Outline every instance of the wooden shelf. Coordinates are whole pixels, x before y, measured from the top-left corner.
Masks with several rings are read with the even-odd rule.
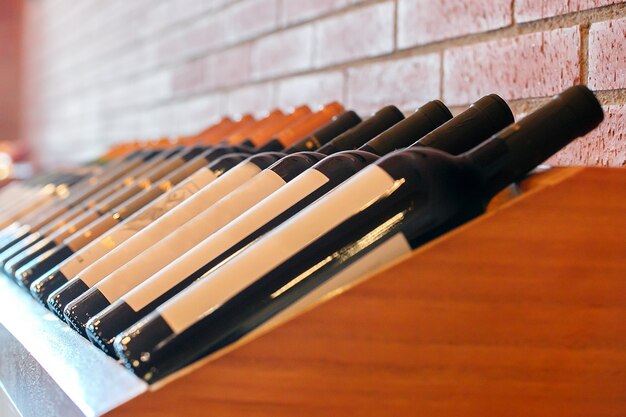
[[[328,415],[373,416],[621,416],[626,414],[626,169],[575,168],[548,171],[521,183],[521,197],[499,199],[490,212],[427,245],[349,289],[335,292],[332,298],[279,325],[273,326],[157,387],[149,387],[71,331],[6,280],[0,280],[0,381],[24,417],[67,416],[311,416]]]

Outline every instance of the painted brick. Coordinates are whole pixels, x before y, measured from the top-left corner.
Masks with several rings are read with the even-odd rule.
[[[581,165],[626,167],[626,105],[610,105],[604,107],[605,113],[605,119],[598,128],[584,137],[578,139],[569,145],[548,161],[552,164],[559,165]]]
[[[190,57],[196,56],[207,53],[209,50],[218,48],[224,46],[227,40],[224,35],[227,31],[226,29],[228,22],[220,18],[218,13],[217,15],[209,15],[193,22],[182,29],[181,40],[184,44],[185,56]]]
[[[274,105],[273,96],[274,98],[273,87],[271,83],[262,83],[236,89],[229,92],[227,96],[227,113],[233,115],[247,113],[259,114],[270,110]]]
[[[473,1],[459,0],[443,0],[439,1],[425,0],[398,0],[398,47],[402,48],[434,42],[444,39],[457,37],[469,34],[483,32],[507,26],[512,23],[511,0],[477,0]]]
[[[413,110],[428,101],[439,97],[440,79],[440,61],[439,54],[429,54],[425,55],[407,58],[356,67],[348,70],[348,94],[347,103],[349,107],[372,112],[385,105],[394,104],[405,110]]]
[[[602,90],[626,88],[626,19],[598,23],[591,25],[589,33],[589,78],[588,83],[590,88]]]
[[[483,95],[491,93],[501,94],[505,99],[514,99],[552,95],[579,81],[580,77],[579,55],[580,43],[579,28],[576,26],[542,33],[537,33],[450,49],[444,53],[444,97],[447,104],[452,105],[468,104]]]
[[[513,99],[518,110],[537,105],[530,97],[546,97],[578,81],[580,75],[579,62],[588,58],[581,55],[578,27],[559,29],[558,25],[593,21],[589,32],[588,83],[592,88],[609,92],[601,95],[614,103],[605,107],[607,118],[598,130],[558,153],[551,163],[625,166],[626,103],[620,90],[625,88],[624,19],[609,22],[612,16],[623,16],[623,5],[598,14],[587,11],[578,19],[574,13],[620,2],[616,0],[491,0],[443,1],[408,0],[143,0],[102,2],[97,0],[45,0],[25,3],[24,56],[24,135],[35,144],[36,156],[48,162],[67,161],[70,146],[76,161],[98,154],[114,141],[190,133],[203,127],[219,115],[252,111],[258,115],[276,106],[287,107],[305,103],[316,105],[337,98],[363,115],[391,102],[408,111],[439,95],[441,87],[448,104],[462,106],[489,92],[496,92]],[[569,13],[570,17],[494,32],[510,24],[513,4],[516,24]],[[406,50],[395,54],[394,36],[399,50],[427,44],[409,57]],[[455,38],[456,48],[440,41]],[[555,28],[548,33],[532,33],[546,27]],[[608,21],[597,23],[599,15]]]
[[[318,17],[327,13],[338,10],[349,5],[355,1],[352,0],[284,0],[281,6],[281,22],[284,24],[291,24]]]
[[[227,22],[224,35],[229,43],[234,43],[249,39],[262,33],[268,32],[274,29],[278,26],[278,7],[277,0],[245,0],[236,2],[228,8],[218,12],[219,18]]]
[[[128,96],[128,100],[125,104],[129,106],[151,106],[169,100],[173,94],[172,87],[172,78],[171,71],[167,69],[160,69],[162,70],[153,71],[137,79],[131,79],[127,86]]]
[[[324,19],[316,25],[316,65],[321,67],[360,58],[371,57],[385,54],[393,51],[394,25],[394,2],[384,2],[364,7],[354,9],[340,15]]]
[[[165,65],[169,65],[174,62],[180,61],[185,55],[187,50],[186,41],[183,32],[179,31],[172,32],[168,31],[156,38],[157,45],[154,50],[155,54],[154,58],[154,62],[156,66]]]
[[[196,133],[204,129],[219,120],[220,116],[226,113],[226,108],[224,104],[224,97],[220,94],[210,94],[196,97],[177,103],[174,110],[176,117],[176,135],[184,135]]]
[[[515,0],[515,19],[519,22],[524,22],[581,11],[623,2],[623,0],[533,0]]]
[[[333,101],[338,101],[343,102],[343,76],[341,72],[330,72],[294,77],[280,81],[277,86],[277,104],[282,108],[295,106],[307,103],[314,105],[321,105]]]
[[[144,2],[143,7],[137,7],[137,24],[133,26],[134,30],[142,37],[152,36],[156,33],[163,30],[170,23],[171,7],[170,3],[165,1],[153,1],[148,4]],[[110,4],[115,2],[106,2]]]
[[[200,59],[185,63],[174,69],[171,79],[171,88],[173,95],[177,96],[186,95],[196,92],[208,87],[211,79],[210,74],[210,67],[207,59]]]
[[[205,0],[171,0],[170,10],[173,16],[173,20],[178,21],[196,18],[205,13],[214,7],[213,2]]]
[[[244,83],[249,80],[251,75],[250,52],[251,48],[250,44],[243,44],[215,54],[211,56],[211,74],[212,80],[211,84],[213,88],[221,88]]]
[[[264,78],[283,74],[287,74],[303,70],[308,69],[312,66],[312,56],[313,26],[307,25],[284,31],[262,38],[254,43],[251,56],[253,72],[255,79]]]

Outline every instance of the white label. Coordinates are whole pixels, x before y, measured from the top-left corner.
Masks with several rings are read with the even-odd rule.
[[[374,165],[365,169],[295,216],[240,253],[237,257],[206,276],[168,302],[158,308],[159,313],[175,333],[179,333],[202,317],[301,250],[309,244],[350,217],[361,211],[394,189],[397,185],[396,181],[380,167]]]
[[[86,285],[91,287],[154,244],[167,236],[185,223],[262,171],[256,164],[244,162],[233,168],[151,224],[124,242],[83,271],[80,276]]]
[[[145,207],[122,223],[109,230],[107,234],[83,248],[61,266],[60,270],[66,278],[70,279],[74,277],[81,271],[144,228],[213,181],[216,177],[212,171],[206,168],[201,168],[170,191]]]
[[[284,180],[274,172],[270,170],[264,170],[236,190],[196,216],[173,233],[148,249],[98,283],[97,287],[106,298],[112,303],[163,268],[215,232],[285,184]]]
[[[206,239],[158,272],[140,285],[126,294],[123,298],[126,303],[136,311],[144,307],[204,265],[214,259],[228,249],[297,203],[329,181],[327,177],[315,169],[309,169],[300,175]]]

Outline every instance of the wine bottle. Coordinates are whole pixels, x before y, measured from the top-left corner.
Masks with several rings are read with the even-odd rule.
[[[81,206],[82,214],[79,214],[70,221],[65,221],[60,227],[51,229],[55,234],[57,242],[62,240],[75,232],[100,216],[127,201],[131,198],[151,188],[156,182],[161,180],[182,167],[192,164],[196,161],[198,156],[205,152],[215,152],[216,149],[203,146],[195,146],[190,148],[184,148],[172,157],[168,158],[167,162],[160,164],[145,174],[138,180],[114,193],[103,200],[94,205],[87,205]],[[251,152],[249,148],[240,148],[236,150],[228,147],[228,152]]]
[[[291,184],[278,192],[200,244],[180,258],[128,293],[110,307],[95,315],[88,323],[86,328],[89,339],[110,354],[113,337],[198,279],[210,273],[234,257],[248,246],[320,197],[339,183],[321,188],[265,224],[263,220],[280,202],[280,194],[288,189]],[[371,149],[371,159],[410,145],[417,138],[421,138],[413,146],[429,146],[443,151],[459,153],[471,148],[514,120],[507,104],[497,96],[488,96],[475,103],[466,111],[424,137],[426,133],[436,127],[433,123],[441,124],[451,116],[441,102],[432,102],[422,110],[379,135],[361,147],[360,154],[369,154],[362,149]],[[313,168],[325,172],[324,164],[346,153],[328,157]]]
[[[279,132],[272,138],[264,144],[259,147],[259,152],[274,151],[282,151],[296,141],[310,134],[314,131],[327,124],[336,116],[342,113],[344,109],[342,105],[336,102],[332,102],[322,107],[318,111],[291,124]]]
[[[140,223],[145,224],[146,220],[159,218],[151,213],[163,213],[164,204],[156,204],[155,208],[150,203],[159,196],[169,192],[173,186],[188,178],[200,168],[224,155],[243,152],[241,147],[227,146],[216,146],[197,156],[159,182],[114,209],[107,215],[101,216],[85,227],[64,240],[53,249],[37,257],[20,269],[16,274],[24,286],[31,286],[31,294],[45,304],[48,297],[52,291],[67,281],[62,273],[57,273],[60,269],[50,270],[64,260],[71,257],[90,243],[117,225],[128,219],[135,213],[147,205],[153,209],[144,214],[144,219],[139,219]],[[211,180],[216,178],[212,171],[206,168],[200,171],[202,179],[207,179],[206,185]],[[172,199],[165,199],[162,203],[172,206]],[[111,235],[108,235],[107,244],[111,245]],[[175,196],[189,195],[187,193],[176,193]],[[197,189],[197,181],[190,184]],[[45,273],[45,279],[38,279]],[[37,284],[33,286],[34,280],[38,280]]]
[[[217,168],[212,165],[221,163],[221,159],[211,164],[208,168],[212,170],[217,178],[192,196],[168,212],[116,247],[82,271],[78,276],[73,278],[50,296],[55,301],[48,304],[51,308],[60,318],[64,318],[63,313],[65,305],[142,252],[171,233],[192,218],[249,180],[282,157],[281,153],[263,153],[263,154],[251,156],[230,169]],[[222,158],[233,158],[229,155]]]
[[[53,198],[42,202],[39,201],[41,196],[58,196],[62,199],[68,198],[70,194],[80,193],[95,187],[101,186],[108,181],[111,181],[127,172],[142,161],[138,158],[142,155],[140,152],[136,152],[116,161],[112,161],[105,166],[106,169],[90,170],[76,182],[68,183],[65,190],[57,189],[64,186],[55,180],[48,181],[48,179],[46,184],[40,184],[41,189],[34,190],[33,197],[37,198],[36,204],[29,202],[28,210],[32,209],[43,210],[42,206],[45,204],[45,209],[49,209],[53,204],[58,203],[58,199]],[[26,212],[19,219],[15,219],[14,222],[23,221],[22,217],[29,216],[26,220],[35,216],[35,213]],[[20,187],[17,196],[23,200],[24,189]],[[10,221],[7,219],[3,219],[3,230],[8,226],[5,222]],[[25,204],[24,201],[19,204]]]
[[[109,354],[113,354],[110,345],[116,335],[203,275],[222,264],[267,232],[285,221],[379,157],[375,154],[358,150],[341,152],[325,158],[215,233],[141,284],[127,293],[109,307],[97,314],[87,323],[87,337]],[[442,102],[434,101],[427,104],[408,117],[383,132],[390,148],[407,146],[416,138],[420,138],[450,119],[452,115]],[[362,137],[360,144],[371,138],[376,130],[370,128],[366,122],[350,132],[355,137]],[[344,142],[349,138],[343,137],[340,142]]]
[[[313,152],[305,152],[291,155],[287,158],[282,158],[269,168],[260,173],[234,191],[199,214],[161,241],[155,244],[112,273],[77,299],[69,303],[64,312],[65,319],[76,330],[85,335],[84,326],[91,315],[90,308],[96,308],[103,301],[114,299],[150,276],[209,235],[282,186],[323,157]]]
[[[78,188],[78,184],[97,171],[90,171],[71,173],[58,173],[50,178],[49,187],[44,187],[34,184],[30,186],[23,185],[19,187],[12,187],[4,192],[0,204],[3,208],[3,212],[0,216],[0,230],[12,225],[40,207],[59,198],[65,198],[72,192]]]
[[[274,109],[259,121],[257,123],[244,125],[237,129],[228,133],[227,135],[223,135],[220,141],[222,143],[233,145],[240,145],[245,141],[246,141],[249,135],[260,129],[264,129],[287,116],[279,109]],[[255,144],[250,143],[247,145],[253,147]]]
[[[521,121],[506,128],[478,147],[457,157],[423,147],[416,147],[389,155],[361,172],[299,214],[290,222],[274,230],[238,256],[238,262],[230,262],[219,269],[222,279],[230,274],[229,287],[236,290],[225,300],[219,293],[221,280],[208,276],[160,307],[153,313],[116,337],[113,347],[121,360],[138,375],[149,381],[155,381],[208,354],[239,339],[333,277],[356,279],[355,271],[373,270],[482,213],[489,199],[509,183],[518,179],[571,141],[595,128],[603,118],[602,109],[592,93],[585,86],[577,86],[567,90]]]
[[[178,148],[165,152],[159,152],[153,153],[146,163],[139,165],[126,176],[123,180],[119,180],[105,187],[87,199],[80,202],[71,200],[68,204],[61,207],[54,213],[54,220],[48,221],[49,217],[45,217],[38,223],[44,223],[39,230],[35,230],[31,227],[28,232],[0,254],[0,264],[5,266],[5,272],[7,261],[27,248],[34,245],[38,242],[62,227],[88,209],[96,206],[98,202],[109,197],[114,193],[139,182],[149,181],[149,178],[143,178],[142,176],[158,170],[159,165],[174,157],[183,150],[180,146]],[[6,271],[11,275],[11,271]]]
[[[94,263],[119,245],[132,237],[157,219],[150,216],[144,221],[140,216],[137,221],[127,222],[125,226],[121,224],[116,233],[112,231],[103,239],[90,245],[84,250],[79,252],[75,258],[73,263],[66,265],[46,276],[38,285],[50,285],[54,288],[59,287],[72,279],[87,266]],[[313,132],[316,142],[319,146],[327,143],[338,135],[355,126],[362,119],[353,111],[348,111],[334,118],[333,121]],[[63,310],[66,304],[88,289],[81,280],[76,280],[61,291],[57,291],[50,299],[48,304],[54,312],[63,317]],[[100,263],[106,263],[114,260],[120,262],[118,266],[124,263],[141,250],[141,245],[132,245],[133,249],[127,246],[124,251],[125,259],[116,256],[111,259],[102,259]],[[94,283],[115,269],[115,264],[110,264],[108,269],[96,268],[97,272],[94,278],[93,270],[87,272],[87,279],[93,279]],[[184,221],[185,216],[191,216],[195,209],[197,214],[205,206],[211,205],[208,200],[194,207],[186,206],[185,215],[180,214],[175,217],[179,221]],[[225,195],[226,187],[220,192],[208,190],[216,198]],[[156,241],[160,238],[153,233],[152,237],[147,237],[142,242]],[[151,231],[159,230],[158,225],[154,224]],[[237,177],[243,182],[245,177],[241,175]],[[50,281],[52,284],[44,284],[43,281]],[[219,169],[219,174],[223,173],[224,169]],[[48,290],[42,289],[42,293]],[[208,167],[207,171],[212,172]],[[160,213],[159,217],[164,213]]]
[[[176,232],[154,245],[113,273],[66,307],[64,314],[66,321],[82,334],[85,334],[84,326],[89,318],[95,313],[101,310],[100,306],[107,305],[172,261],[198,243],[283,186],[326,155],[316,153],[302,152],[286,156],[224,198],[207,209],[179,228]],[[404,118],[401,112],[393,106],[389,106],[375,114],[374,120],[385,128]]]
[[[354,111],[350,110],[342,113],[334,118],[332,123],[329,123],[315,131],[309,135],[304,137],[290,145],[284,152],[289,154],[304,151],[312,151],[317,149],[348,130],[362,122],[362,119]]]
[[[17,270],[21,268],[37,257],[58,245],[62,244],[63,240],[98,218],[144,190],[149,189],[153,184],[208,149],[203,146],[188,148],[182,148],[163,163],[150,170],[138,181],[120,190],[107,198],[93,208],[81,207],[82,213],[66,224],[57,229],[53,228],[54,233],[40,239],[35,243],[20,250],[23,245],[16,245],[17,253],[5,261],[5,271],[17,279]]]
[[[182,151],[183,147],[175,147],[168,149],[159,149],[148,151],[142,161],[129,171],[122,177],[118,177],[111,181],[107,181],[106,185],[102,187],[91,188],[89,192],[75,195],[59,207],[57,211],[52,214],[42,213],[42,218],[36,220],[43,222],[48,222],[51,217],[57,217],[62,214],[63,216],[70,209],[87,204],[92,201],[98,201],[110,195],[115,191],[134,181],[138,178],[176,155]]]
[[[133,171],[131,176],[127,177],[123,180],[119,180],[115,183],[93,195],[89,200],[85,201],[85,196],[79,201],[80,205],[71,203],[68,208],[74,207],[69,211],[65,210],[62,216],[53,224],[47,224],[43,232],[44,235],[48,236],[60,228],[65,226],[86,210],[96,208],[97,204],[108,198],[108,205],[112,206],[128,197],[137,191],[137,189],[129,186],[146,186],[165,171],[172,170],[172,164],[180,164],[180,158],[174,159],[173,157],[182,152],[184,158],[185,152],[193,152],[193,148],[186,149],[182,147],[177,147],[165,154],[159,158],[155,158],[150,164],[144,164]],[[23,243],[23,245],[32,245],[34,241],[40,238],[42,233],[39,233]],[[241,121],[236,123],[231,123],[230,128],[238,126],[246,119],[246,123],[255,120],[250,117],[243,117]],[[221,129],[209,130],[214,134],[229,133]],[[161,163],[166,159],[172,159],[168,165]],[[70,229],[74,233],[79,227],[74,226]],[[83,215],[82,220],[84,225],[87,215]],[[140,176],[145,176],[140,180],[136,180]],[[42,222],[36,228],[43,226]],[[196,147],[196,149],[202,149],[202,147]],[[44,223],[48,222],[50,220],[45,220]]]
[[[38,229],[64,213],[68,210],[94,193],[134,170],[140,165],[158,155],[161,151],[140,151],[128,157],[128,161],[112,171],[98,179],[99,183],[89,182],[90,187],[90,191],[73,191],[69,198],[57,199],[41,207],[3,230],[0,234],[0,253],[7,249],[25,236],[29,231]]]
[[[81,250],[59,267],[59,271],[54,278],[49,274],[45,285],[56,287],[66,282],[87,266],[106,254],[114,247],[133,235],[153,221],[216,178],[208,168],[204,167],[196,172],[173,190],[140,211],[114,229],[110,230],[102,240],[89,245]],[[359,117],[353,112],[346,112],[318,130],[320,135],[328,136],[327,131],[331,131],[341,133],[354,125],[354,120]],[[37,285],[37,291],[40,296],[47,298],[50,290],[46,290],[42,281]],[[215,148],[223,152],[225,147]],[[93,233],[89,234],[94,237]]]
[[[264,145],[273,138],[275,134],[295,123],[296,123],[306,118],[312,114],[312,110],[307,106],[300,106],[295,108],[292,112],[282,117],[277,117],[273,123],[264,126],[251,132],[248,136],[239,143],[243,145],[258,148]]]
[[[63,262],[56,268],[46,275],[46,279],[39,282],[36,291],[39,299],[45,300],[52,291],[65,283],[94,262],[109,252],[114,248],[141,230],[217,178],[216,172],[205,166],[195,172],[182,182],[174,187],[157,199],[129,217],[128,210],[125,216],[120,215],[117,220],[121,221],[120,224],[107,231],[105,235],[87,245]],[[216,169],[217,172],[222,172],[233,167],[232,163],[239,163],[241,159],[234,160],[230,158],[225,162],[229,164],[221,169]],[[248,154],[240,154],[242,158],[249,156]],[[111,217],[116,217],[116,213],[112,213]]]

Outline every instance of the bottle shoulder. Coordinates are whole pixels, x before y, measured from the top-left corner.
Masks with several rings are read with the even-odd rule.
[[[268,168],[286,180],[292,179],[296,175],[309,168],[326,156],[318,152],[308,151],[306,152],[300,152],[288,155],[281,158],[270,166]]]
[[[260,169],[264,169],[269,167],[276,162],[280,160],[286,156],[286,154],[282,152],[260,152],[262,153],[255,154],[246,159],[247,162],[257,165]]]
[[[243,153],[230,153],[217,158],[210,163],[209,162],[208,168],[213,171],[218,172],[225,171],[246,160],[251,155]]]
[[[414,196],[424,193],[433,204],[444,201],[455,201],[478,202],[482,205],[481,183],[480,179],[472,165],[467,162],[464,158],[451,155],[438,150],[426,147],[414,147],[393,153],[380,159],[375,164],[389,174],[394,180],[402,182],[401,190]]]
[[[378,156],[369,152],[358,150],[353,150],[349,151],[343,151],[328,156],[315,164],[312,168],[322,173],[329,178],[339,177],[344,178],[357,172],[378,160]]]

